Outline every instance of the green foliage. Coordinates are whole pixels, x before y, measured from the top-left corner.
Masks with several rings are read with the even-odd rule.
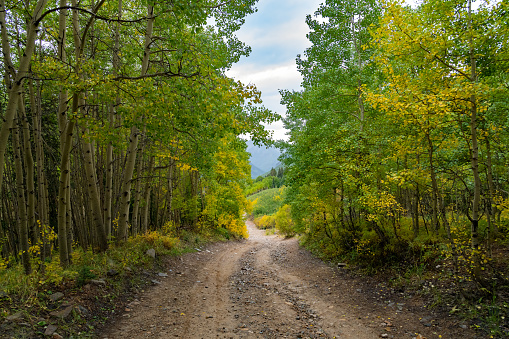
[[[92,272],[92,268],[86,265],[85,265],[78,269],[78,275],[76,280],[78,288],[86,284],[89,280],[97,278],[97,276]]]
[[[254,202],[254,204],[251,215],[255,218],[264,215],[270,215],[276,213],[282,204],[285,196],[286,188],[282,187],[280,188],[274,188],[265,190],[253,195],[249,196],[248,199]]]
[[[273,188],[278,188],[283,186],[284,182],[283,172],[281,170],[278,174],[273,168],[275,175],[268,175],[264,177],[259,176],[252,184],[245,189],[245,193],[248,197],[261,191]]]
[[[201,213],[201,218],[200,223],[202,227],[209,227],[213,229],[223,228],[227,230],[229,235],[238,238],[243,238],[247,237],[247,230],[243,218],[245,211],[251,207],[243,193],[243,189],[249,179],[249,173],[248,156],[245,142],[237,137],[231,135],[221,140],[220,144],[214,155],[214,164],[205,184],[207,191],[205,198],[205,207]]]
[[[508,53],[505,2],[489,5],[484,1],[477,9],[469,10],[468,1],[425,1],[415,10],[397,1],[369,1],[327,0],[317,11],[326,21],[308,17],[311,45],[297,61],[304,80],[301,92],[282,91],[283,101],[288,108],[284,124],[290,131],[290,141],[281,143],[287,188],[285,203],[289,205],[295,230],[303,235],[304,244],[328,258],[348,258],[366,267],[383,267],[410,257],[410,261],[427,262],[424,252],[432,257],[447,256],[442,251],[449,249],[449,260],[458,260],[464,278],[467,274],[481,286],[497,273],[487,270],[488,248],[504,238],[504,201],[508,200],[507,171],[507,107],[500,95],[508,92],[499,85],[507,76],[507,67],[500,56]],[[480,222],[472,222],[474,201],[479,207]],[[492,72],[494,67],[500,71],[497,77]]]
[[[281,206],[275,215],[275,226],[279,233],[286,237],[292,237],[296,234],[293,222],[291,218],[290,205],[286,204]]]

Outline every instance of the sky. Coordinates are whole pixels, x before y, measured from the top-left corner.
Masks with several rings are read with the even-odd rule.
[[[244,25],[237,33],[238,38],[253,48],[249,57],[244,57],[228,71],[227,75],[241,81],[245,84],[253,83],[262,93],[262,99],[265,107],[280,114],[284,114],[286,110],[280,103],[279,89],[299,90],[302,79],[297,70],[296,59],[297,54],[302,54],[310,44],[306,37],[309,30],[305,20],[307,14],[313,14],[323,0],[259,0],[257,5],[258,11],[247,17]],[[288,139],[281,121],[266,127],[274,132],[273,139]]]
[[[324,0],[259,0],[257,5],[258,11],[246,18],[246,22],[237,33],[238,38],[253,48],[248,58],[244,57],[228,71],[227,75],[246,84],[254,84],[262,93],[263,104],[267,108],[282,115],[286,112],[285,106],[280,104],[279,89],[299,90],[302,79],[296,68],[296,55],[304,53],[305,49],[311,45],[306,36],[309,30],[305,22],[306,14],[313,14]],[[283,125],[281,121],[266,127],[274,132],[273,139],[287,139]],[[416,0],[409,0],[406,2],[415,5]]]

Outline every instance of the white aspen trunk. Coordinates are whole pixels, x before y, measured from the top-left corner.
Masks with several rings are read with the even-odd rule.
[[[140,133],[135,124],[131,129],[129,149],[127,155],[126,166],[122,183],[121,195],[120,212],[118,226],[119,229],[117,241],[121,242],[127,240],[127,234],[129,218],[129,207],[131,195],[131,187],[133,174],[136,161],[136,156]],[[141,75],[146,75],[148,70],[150,55],[150,50],[152,39],[154,20],[155,20],[153,7],[149,5],[147,9],[147,24],[144,47],[144,52],[142,64]]]
[[[106,233],[104,227],[99,193],[97,183],[95,166],[94,161],[94,148],[91,143],[85,142],[83,146],[84,167],[86,175],[86,183],[89,195],[92,213],[92,220],[94,231],[97,237],[97,241],[100,251],[104,251],[108,248]]]
[[[14,126],[13,134],[12,136],[15,166],[18,208],[17,219],[19,234],[20,247],[22,260],[25,274],[31,274],[31,268],[29,251],[28,226],[26,202],[24,193],[25,189],[23,182],[23,168],[21,158],[21,154],[19,136],[19,130],[18,126]]]
[[[146,233],[148,228],[150,208],[150,204],[151,188],[152,188],[150,179],[148,179],[145,184],[144,195],[144,203],[142,215],[141,229],[142,233]],[[149,162],[148,171],[146,171],[151,175],[153,171],[154,165],[154,158],[155,157],[151,156]]]
[[[35,218],[35,190],[34,175],[35,171],[30,139],[30,130],[23,99],[23,95],[20,95],[18,104],[19,112],[23,128],[23,157],[25,166],[27,198],[27,218],[29,234],[31,233],[31,240],[33,245],[37,244],[38,238],[38,229]]]
[[[479,173],[479,155],[477,131],[477,99],[475,94],[470,95],[470,120],[471,152],[471,167],[474,180],[474,194],[472,204],[471,231],[471,241],[473,252],[473,256],[474,266],[473,271],[474,277],[479,283],[481,280],[481,269],[479,249],[479,235],[478,231],[479,217],[480,203],[481,181]],[[468,1],[468,11],[469,21],[468,26],[470,33],[469,41],[470,49],[469,54],[471,66],[471,70],[470,81],[473,83],[477,82],[476,62],[473,47],[471,8],[471,0]]]
[[[7,147],[7,143],[16,113],[18,101],[22,88],[23,82],[28,73],[32,55],[35,49],[35,42],[37,37],[38,25],[38,21],[46,5],[47,0],[39,0],[36,5],[30,21],[26,30],[27,34],[25,47],[20,59],[17,72],[13,67],[10,56],[9,38],[7,32],[7,24],[5,0],[0,0],[0,23],[1,29],[2,51],[4,55],[5,67],[10,70],[9,72],[13,77],[12,82],[8,89],[8,99],[2,125],[0,129],[0,187],[2,187],[5,164],[5,154]]]
[[[61,88],[59,95],[58,120],[60,132],[60,151],[61,159],[57,210],[58,236],[58,241],[60,261],[61,266],[66,267],[70,264],[70,251],[67,239],[69,226],[68,225],[69,218],[67,217],[70,213],[70,153],[72,141],[72,135],[75,123],[67,120],[67,102],[68,98],[66,90]],[[66,63],[65,42],[67,9],[61,9],[59,15],[58,53],[58,57],[62,62]],[[60,0],[59,5],[61,7],[67,6],[67,0]]]
[[[112,208],[113,186],[113,147],[111,143],[107,145],[106,154],[106,161],[105,165],[106,169],[105,188],[104,201],[103,209],[104,213],[103,216],[104,220],[103,222],[106,235],[107,239],[110,239],[111,235],[112,217]],[[110,113],[110,123],[112,120],[113,114]]]
[[[38,219],[41,225],[46,225],[48,221],[47,212],[48,206],[47,193],[47,189],[45,181],[44,162],[43,144],[41,126],[41,118],[42,110],[36,98],[36,94],[34,90],[32,82],[29,82],[29,92],[31,105],[33,113],[34,136],[36,156],[36,167],[38,182],[37,192],[38,196],[38,202],[37,207]]]
[[[138,153],[140,153],[136,170],[137,174],[137,178],[135,186],[135,194],[134,199],[133,210],[132,225],[133,235],[137,235],[139,231],[139,227],[140,223],[139,216],[141,193],[141,177],[143,166],[143,159],[142,155],[143,147],[141,147]]]
[[[113,190],[113,147],[111,143],[109,143],[106,152],[106,165],[105,191],[104,206],[104,225],[107,237],[110,240],[112,231],[112,212]],[[113,65],[113,74],[117,76],[120,65],[119,55],[120,43],[119,24],[118,22],[115,29],[114,48],[112,55]],[[120,97],[117,91],[115,103],[110,105],[109,110],[109,122],[110,128],[113,128],[116,120],[116,106],[120,105]],[[120,20],[122,16],[122,0],[118,0],[118,7],[117,18]]]

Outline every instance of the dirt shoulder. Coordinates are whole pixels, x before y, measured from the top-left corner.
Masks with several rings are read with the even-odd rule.
[[[286,240],[276,236],[267,236],[248,221],[249,239],[239,242],[220,243],[211,245],[201,251],[170,259],[166,269],[150,291],[133,296],[120,316],[98,335],[99,338],[275,338],[432,338],[480,338],[469,329],[462,328],[458,322],[435,315],[421,306],[419,301],[392,290],[388,291],[383,284],[373,285],[362,279],[352,277],[346,269],[330,267],[300,248],[295,238]]]

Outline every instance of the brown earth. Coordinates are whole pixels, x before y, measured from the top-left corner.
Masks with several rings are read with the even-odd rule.
[[[352,276],[347,268],[330,267],[299,247],[296,239],[283,239],[277,236],[267,236],[250,222],[246,222],[250,235],[248,240],[210,245],[205,249],[170,260],[166,271],[161,273],[151,290],[134,296],[127,305],[122,315],[99,334],[99,338],[290,338],[353,338],[357,339],[384,338],[477,338],[483,337],[446,315],[436,315],[422,306],[422,301],[417,298],[389,288],[382,282],[371,282]]]

